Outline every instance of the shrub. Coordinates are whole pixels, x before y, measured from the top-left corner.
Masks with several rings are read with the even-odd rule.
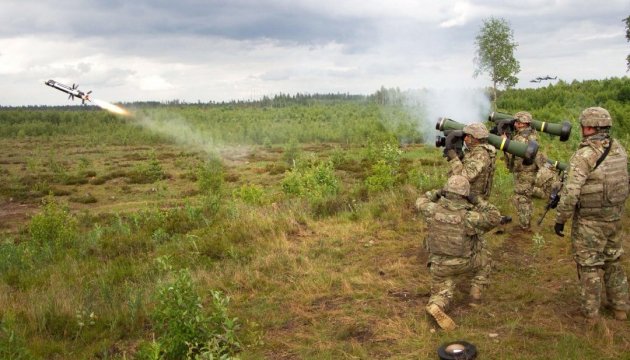
[[[396,181],[396,176],[393,167],[384,160],[379,160],[376,164],[372,166],[371,173],[365,181],[367,188],[369,193],[375,193],[383,191],[383,190],[392,189]]]
[[[152,153],[147,163],[138,165],[135,169],[128,174],[129,182],[135,184],[141,184],[152,183],[159,180],[163,179],[167,177],[159,161],[154,153]]]
[[[282,184],[283,191],[287,194],[308,198],[310,200],[320,199],[327,196],[337,194],[339,190],[339,181],[336,176],[331,162],[317,164],[304,168],[298,166],[292,169],[284,178]]]
[[[68,209],[57,204],[51,196],[45,198],[42,212],[33,216],[29,225],[29,233],[33,241],[38,244],[45,245],[49,245],[56,247],[74,242],[77,236],[77,223],[75,218],[70,214]]]
[[[238,188],[233,191],[233,196],[242,200],[246,203],[256,205],[260,205],[263,203],[264,191],[259,185],[252,184],[250,185],[245,184]]]
[[[197,170],[197,180],[200,191],[206,194],[221,194],[223,189],[224,177],[224,172],[222,162],[217,158],[211,158],[205,165]]]
[[[164,285],[158,291],[157,298],[158,302],[152,317],[158,337],[159,348],[163,353],[163,357],[167,359],[202,358],[206,359],[215,358],[224,358],[239,351],[241,346],[236,334],[239,327],[239,319],[227,317],[227,308],[229,299],[217,291],[212,291],[212,307],[209,315],[205,314],[201,298],[197,293],[191,276],[188,270],[181,270],[177,275],[174,283]]]

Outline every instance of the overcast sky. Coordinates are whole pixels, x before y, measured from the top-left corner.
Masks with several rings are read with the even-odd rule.
[[[68,84],[78,83],[83,91],[92,90],[94,97],[110,101],[182,100],[187,102],[255,99],[280,93],[334,93],[371,94],[382,86],[406,89],[476,88],[490,85],[488,76],[473,79],[475,48],[474,40],[485,18],[498,17],[508,20],[518,44],[515,55],[521,66],[519,87],[546,86],[549,82],[538,84],[529,81],[538,76],[550,75],[566,81],[627,76],[625,57],[630,53],[630,45],[626,42],[624,18],[630,15],[630,0],[430,0],[316,0],[137,0],[59,1],[1,0],[0,8],[0,105],[69,105],[63,94],[42,84],[50,78]]]

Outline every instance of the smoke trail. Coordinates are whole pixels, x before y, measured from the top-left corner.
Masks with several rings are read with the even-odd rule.
[[[248,147],[236,146],[227,146],[217,143],[213,136],[209,132],[204,130],[201,126],[196,126],[184,117],[172,111],[161,109],[145,109],[134,114],[134,119],[137,124],[151,131],[165,136],[171,139],[179,145],[192,149],[203,152],[211,156],[222,154],[232,159],[242,158],[249,153]]]

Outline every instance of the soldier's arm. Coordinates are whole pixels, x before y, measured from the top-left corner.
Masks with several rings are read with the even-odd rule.
[[[557,208],[556,223],[563,224],[570,218],[572,217],[576,206],[580,198],[581,189],[595,164],[591,164],[590,157],[587,151],[581,153],[577,153],[571,158],[568,173],[564,181],[564,184],[560,194],[560,200]]]
[[[476,229],[478,233],[482,233],[486,232],[499,225],[501,218],[501,214],[499,210],[493,205],[483,200],[479,200],[479,202],[472,211],[467,212],[467,216],[466,220],[470,226]]]
[[[432,200],[434,193],[432,192],[428,192],[420,197],[416,200],[416,207],[419,211],[424,217],[429,217],[433,213],[435,208],[437,205]]]
[[[468,157],[464,159],[460,175],[464,176],[470,183],[479,176],[490,161],[489,156],[485,152],[479,152],[471,153]]]
[[[450,168],[448,174],[449,177],[453,175],[461,175],[463,167],[463,164],[459,157],[455,157],[454,159],[448,161]]]

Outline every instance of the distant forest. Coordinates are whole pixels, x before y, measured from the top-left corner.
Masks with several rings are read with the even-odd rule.
[[[176,100],[165,102],[136,102],[119,104],[133,111],[137,118],[165,124],[174,121],[185,122],[213,141],[226,143],[259,144],[298,142],[315,142],[364,143],[368,141],[397,141],[401,143],[421,143],[432,137],[434,129],[423,128],[418,124],[431,122],[422,111],[410,110],[407,100],[414,92],[382,87],[371,95],[333,94],[280,94],[254,101],[242,101],[198,103],[187,103]],[[614,122],[614,135],[630,146],[630,78],[623,77],[597,80],[565,82],[561,80],[548,86],[534,89],[508,89],[498,93],[497,106],[499,111],[510,113],[524,110],[531,112],[535,119],[548,122],[572,121],[576,130],[579,115],[583,109],[592,106],[602,106],[610,111]],[[149,134],[129,131],[130,123],[116,115],[110,114],[95,106],[59,106],[0,107],[0,137],[44,136],[98,133],[97,140],[112,143],[128,142],[132,137],[143,136],[148,142],[159,139],[161,134]],[[579,131],[572,131],[572,144],[579,142]],[[491,92],[489,88],[485,93],[490,97]]]

